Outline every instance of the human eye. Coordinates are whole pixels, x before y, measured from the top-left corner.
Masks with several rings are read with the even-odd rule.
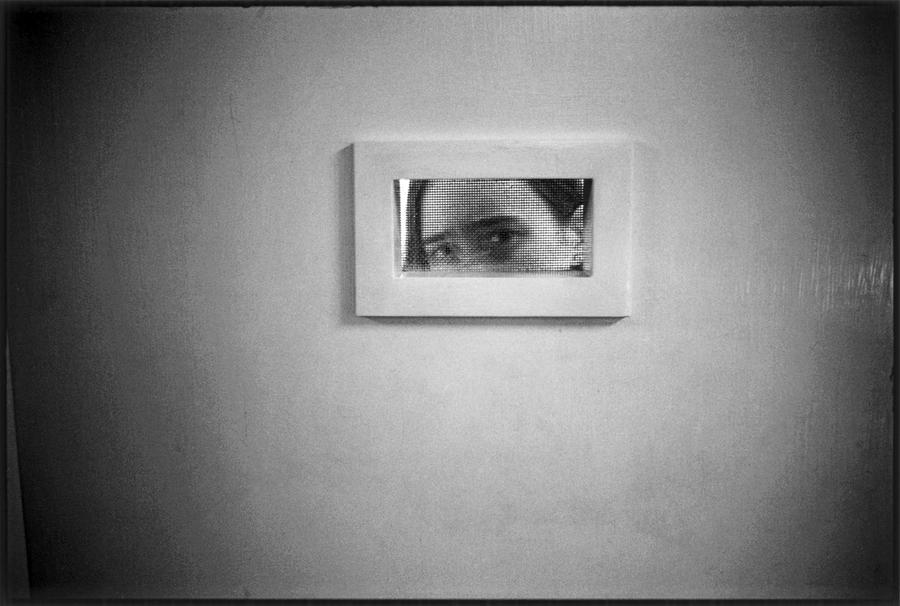
[[[426,254],[429,262],[438,264],[451,262],[455,260],[455,252],[452,246],[448,243],[440,243],[426,247]]]
[[[495,261],[501,261],[506,260],[515,252],[522,237],[522,231],[514,228],[502,226],[494,226],[479,232],[477,240],[477,245],[480,252],[487,255],[491,259]]]
[[[494,229],[486,234],[486,239],[489,245],[495,246],[507,244],[514,236],[513,230],[505,229]]]

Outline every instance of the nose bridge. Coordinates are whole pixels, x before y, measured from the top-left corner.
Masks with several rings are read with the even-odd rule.
[[[476,243],[474,234],[464,230],[454,235],[453,244],[461,268],[476,266],[481,262],[481,255]]]

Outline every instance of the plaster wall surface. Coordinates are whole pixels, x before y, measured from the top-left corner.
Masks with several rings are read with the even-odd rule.
[[[880,597],[892,581],[892,56],[897,28],[893,8],[852,7],[680,7],[112,8],[22,12],[10,17],[8,169],[9,335],[32,595],[80,597]],[[560,138],[631,135],[657,150],[649,193],[634,211],[634,313],[624,320],[362,318],[354,316],[352,142],[375,139]]]

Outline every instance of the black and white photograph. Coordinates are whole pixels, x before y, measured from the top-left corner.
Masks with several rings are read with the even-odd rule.
[[[605,602],[794,601],[898,604],[897,401],[895,346],[898,2],[512,1],[20,1],[3,3],[5,256],[6,493],[0,601],[47,604],[177,601],[586,600]]]
[[[403,179],[397,181],[398,208],[404,272],[420,271],[437,272],[565,272],[584,275],[586,248],[584,233],[585,210],[590,192],[590,180],[580,179]]]

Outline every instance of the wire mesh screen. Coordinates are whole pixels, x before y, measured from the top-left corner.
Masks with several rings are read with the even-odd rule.
[[[539,273],[558,272],[576,276],[590,275],[590,240],[586,226],[591,186],[591,179],[398,179],[394,183],[399,228],[400,264],[401,272],[472,272],[476,273],[513,272]]]

